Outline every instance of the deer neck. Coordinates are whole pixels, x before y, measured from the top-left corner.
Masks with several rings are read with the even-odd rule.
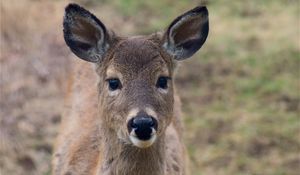
[[[114,132],[104,127],[102,128],[103,132],[103,144],[101,148],[102,156],[103,156],[100,170],[102,172],[99,174],[110,175],[124,175],[128,174],[133,175],[141,175],[139,174],[148,175],[163,175],[165,170],[165,136],[159,137],[156,141],[151,147],[142,149],[127,143],[125,143],[118,139],[117,134]]]

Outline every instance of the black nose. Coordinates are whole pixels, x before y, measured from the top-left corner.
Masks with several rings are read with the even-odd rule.
[[[129,134],[133,129],[135,132],[135,133],[140,140],[147,140],[151,138],[152,130],[152,128],[156,130],[157,130],[157,120],[151,116],[145,115],[139,116],[139,115],[131,119],[128,123],[128,128]]]

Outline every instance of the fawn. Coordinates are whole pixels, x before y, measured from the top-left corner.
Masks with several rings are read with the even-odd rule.
[[[73,53],[81,59],[74,61],[73,70],[70,76],[68,92],[66,98],[66,105],[62,121],[61,131],[58,137],[53,158],[53,174],[62,175],[82,175],[86,174],[97,175],[184,175],[188,174],[186,150],[182,140],[182,127],[180,101],[175,91],[174,82],[174,71],[179,61],[190,57],[199,50],[206,40],[209,31],[208,16],[208,9],[204,6],[200,6],[193,9],[176,18],[164,32],[152,34],[148,36],[122,37],[107,29],[101,21],[88,11],[76,4],[70,4],[66,7],[63,25],[64,39]],[[83,61],[91,62],[93,66]]]

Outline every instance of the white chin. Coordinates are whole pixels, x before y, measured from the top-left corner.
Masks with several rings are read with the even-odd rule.
[[[131,141],[133,144],[134,145],[140,148],[145,148],[149,147],[155,142],[156,138],[156,134],[154,134],[154,136],[153,134],[149,140],[141,140],[134,136],[130,135],[129,137]]]

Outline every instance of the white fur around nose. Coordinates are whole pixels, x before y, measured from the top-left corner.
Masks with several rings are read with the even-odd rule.
[[[151,138],[147,140],[142,140],[138,139],[138,138],[135,133],[135,130],[132,130],[129,136],[130,140],[134,146],[136,146],[140,148],[145,148],[149,147],[155,142],[156,138],[157,138],[155,129],[153,127],[152,129]]]
[[[157,119],[157,115],[155,111],[151,108],[150,107],[146,107],[145,110],[146,113],[150,116],[155,117],[153,118]]]
[[[134,108],[130,110],[128,114],[126,119],[126,123],[128,123],[128,121],[132,118],[136,116],[139,111],[139,109],[138,108]]]

